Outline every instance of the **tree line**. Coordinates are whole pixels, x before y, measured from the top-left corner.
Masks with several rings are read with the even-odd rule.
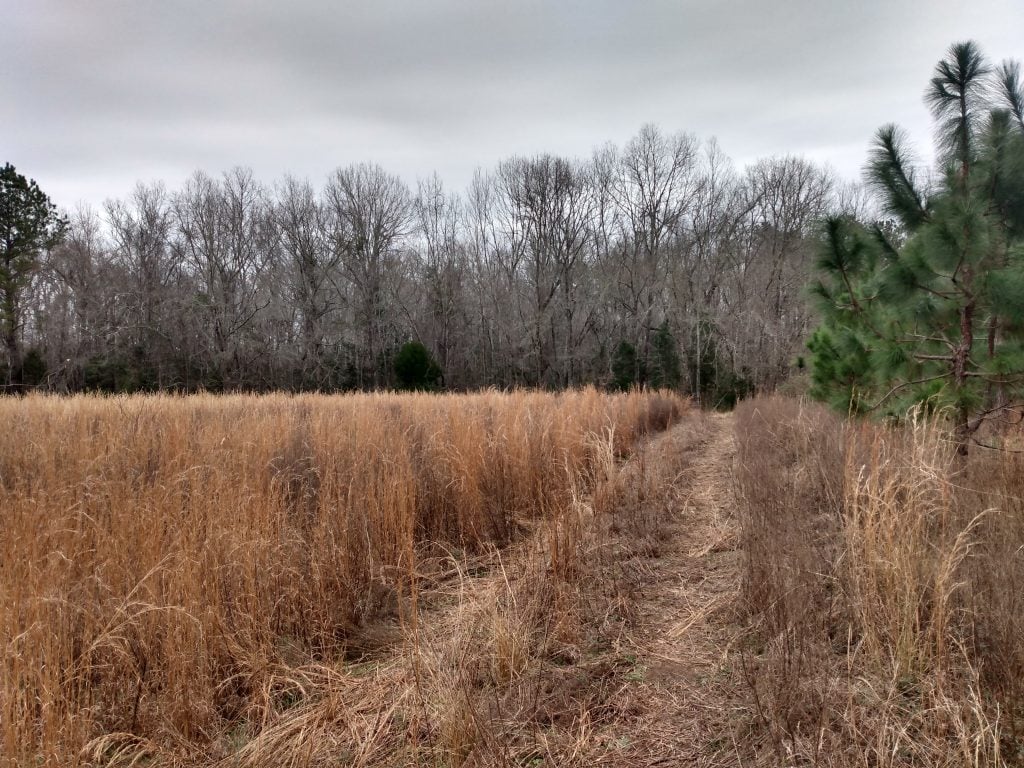
[[[713,401],[727,400],[750,389],[772,388],[789,376],[817,318],[803,291],[814,268],[816,225],[826,215],[864,216],[867,199],[858,187],[839,182],[828,169],[794,156],[767,158],[738,170],[717,144],[646,125],[623,146],[605,145],[584,160],[545,155],[509,158],[488,171],[478,171],[462,195],[448,190],[436,175],[410,187],[375,164],[362,163],[339,169],[319,188],[292,176],[268,186],[240,167],[215,177],[199,171],[174,192],[160,183],[138,184],[126,198],[50,219],[51,227],[29,248],[8,236],[0,269],[0,317],[6,344],[1,378],[10,388],[43,387],[59,391],[321,390],[370,389],[398,386],[394,362],[405,344],[421,345],[430,358],[422,364],[443,388],[661,385],[681,388]],[[10,236],[13,218],[12,183],[4,186],[2,216]],[[4,178],[25,180],[8,164]]]

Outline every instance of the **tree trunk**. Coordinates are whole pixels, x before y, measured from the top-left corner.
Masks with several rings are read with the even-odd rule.
[[[8,285],[2,289],[2,316],[0,316],[0,324],[3,328],[3,339],[8,358],[9,367],[8,374],[8,390],[16,392],[21,391],[22,385],[22,353],[17,334],[19,322],[19,310],[17,294],[12,286]],[[5,271],[8,280],[13,280],[11,267],[9,262]]]
[[[8,375],[9,385],[9,391],[18,392],[22,390],[22,358],[21,351],[13,324],[9,323],[4,333],[4,341],[7,352],[9,364],[9,371]]]
[[[964,304],[960,312],[961,340],[953,356],[953,366],[954,382],[959,395],[967,384],[967,369],[969,356],[973,345],[973,319],[975,306],[973,299]],[[971,430],[969,422],[969,413],[967,405],[962,402],[957,407],[955,427],[955,437],[957,444],[957,453],[961,456],[967,456]],[[970,285],[970,276],[969,271],[965,276],[965,283]]]

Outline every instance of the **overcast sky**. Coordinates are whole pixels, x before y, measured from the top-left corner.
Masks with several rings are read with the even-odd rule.
[[[242,164],[270,183],[289,171],[320,185],[331,170],[353,162],[372,159],[411,183],[435,170],[452,186],[464,187],[476,166],[490,167],[503,157],[545,151],[583,157],[608,140],[622,144],[646,121],[718,141],[739,166],[764,155],[794,153],[829,163],[845,176],[857,177],[873,131],[890,120],[906,126],[924,154],[930,152],[930,124],[921,97],[934,64],[954,40],[975,39],[991,59],[1024,58],[1024,2],[1020,0],[733,0],[697,2],[686,0],[371,0],[341,2],[226,0],[0,0],[0,162],[10,161],[64,208],[126,195],[137,180],[163,179],[173,189],[197,168],[214,173]]]

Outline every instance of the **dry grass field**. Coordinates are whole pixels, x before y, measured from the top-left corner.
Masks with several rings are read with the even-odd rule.
[[[1013,432],[1007,434],[1009,451],[973,448],[969,459],[958,458],[947,424],[921,419],[892,428],[865,423],[848,424],[823,407],[774,396],[746,402],[736,411],[737,487],[744,558],[744,606],[750,626],[740,662],[758,735],[767,745],[765,764],[848,766],[999,766],[1024,764],[1024,458],[1013,446]]]
[[[0,400],[0,414],[12,437],[0,447],[0,643],[0,718],[5,766],[304,766],[888,766],[1014,766],[1024,764],[1024,457],[981,449],[959,458],[942,423],[922,420],[895,427],[846,422],[823,408],[780,396],[748,400],[733,413],[708,416],[667,393],[608,395],[588,390],[558,394],[41,398]]]
[[[399,724],[377,706],[405,685],[359,679],[359,661],[413,640],[418,650],[400,666],[421,688],[424,647],[420,637],[421,593],[442,594],[476,569],[503,575],[492,591],[515,576],[499,566],[503,550],[526,539],[540,546],[513,565],[533,597],[490,598],[482,585],[472,600],[482,614],[468,626],[467,648],[491,647],[487,679],[512,680],[527,669],[529,622],[550,622],[575,610],[549,587],[580,579],[581,504],[603,477],[605,494],[616,465],[650,433],[666,429],[688,410],[684,400],[661,394],[605,395],[592,389],[560,394],[397,395],[68,398],[0,399],[5,438],[0,445],[0,632],[0,738],[6,765],[208,764],[228,757],[240,764],[311,764],[322,751],[301,736],[317,724],[303,715],[317,701],[316,716],[343,723],[356,752],[338,746],[331,760],[366,764],[376,736],[401,731],[413,754],[421,748],[445,764],[466,750],[466,737],[442,714],[423,708],[464,708],[458,696],[420,697],[420,721]],[[374,723],[360,723],[358,713],[322,712],[354,685],[357,698],[376,712]],[[538,642],[554,642],[559,633],[547,626]]]

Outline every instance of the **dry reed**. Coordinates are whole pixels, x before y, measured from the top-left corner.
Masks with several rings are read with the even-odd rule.
[[[374,764],[374,748],[393,719],[376,707],[365,718],[342,692],[361,685],[360,702],[375,685],[389,685],[385,670],[368,682],[336,665],[399,637],[387,628],[401,623],[404,636],[417,637],[420,591],[494,553],[538,526],[547,526],[545,557],[526,561],[522,582],[550,585],[521,598],[484,598],[486,634],[465,640],[488,648],[480,674],[501,682],[523,674],[537,643],[561,643],[549,617],[563,615],[559,586],[582,578],[578,509],[582,495],[615,456],[628,453],[646,433],[670,426],[686,406],[674,397],[647,392],[611,396],[588,390],[558,394],[492,392],[465,396],[396,395],[67,398],[0,399],[0,416],[7,438],[0,447],[0,648],[0,721],[4,757],[9,764],[60,766],[190,762],[236,741],[238,764],[312,763],[293,750],[285,762],[273,745],[299,742],[343,719],[359,747],[343,762]],[[454,725],[430,731],[450,755],[469,753],[480,736],[466,730],[474,715],[458,698],[428,703],[455,714],[430,713],[430,721]],[[311,718],[281,718],[281,712],[311,710]],[[524,637],[520,629],[544,624],[545,632]],[[530,577],[539,569],[557,578]]]
[[[746,602],[752,625],[743,667],[753,706],[771,749],[771,763],[849,766],[1000,766],[1021,764],[1024,754],[1020,737],[1024,643],[1019,609],[1024,579],[1024,466],[1016,454],[975,452],[966,463],[960,459],[942,421],[914,418],[899,427],[845,423],[819,406],[775,397],[749,401],[737,413],[739,464],[737,476],[746,559]]]

